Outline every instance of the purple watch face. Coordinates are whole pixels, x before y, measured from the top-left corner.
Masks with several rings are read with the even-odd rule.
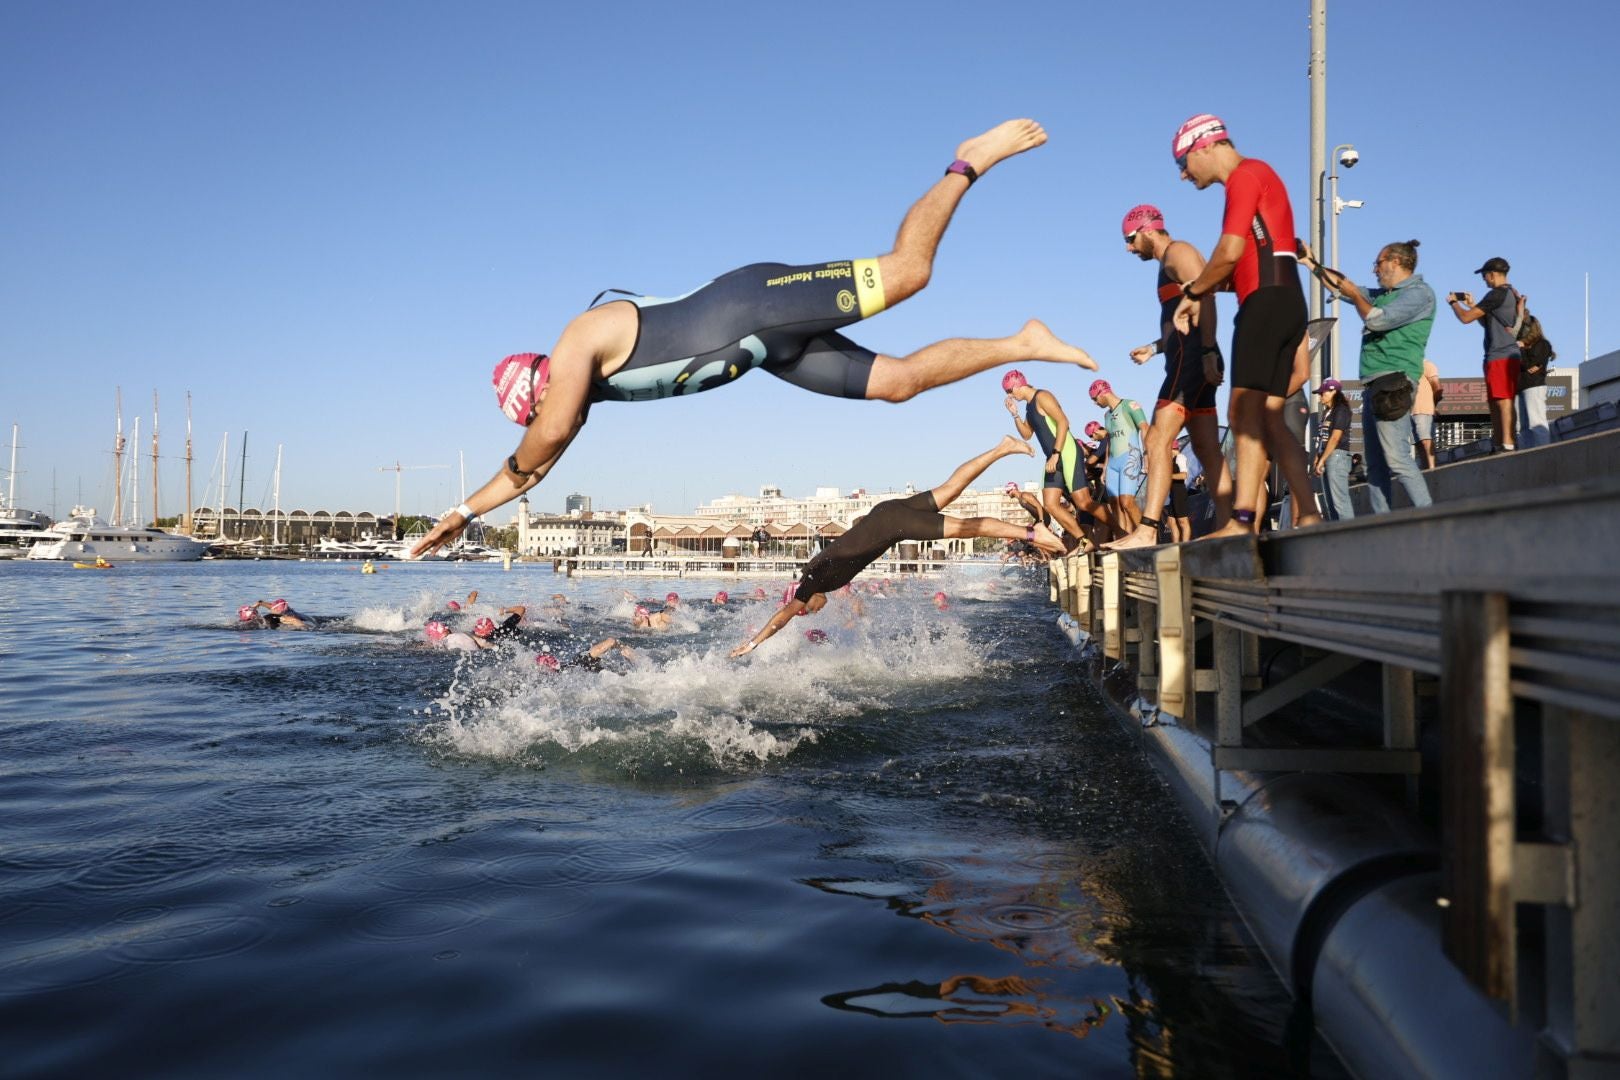
[[[959,174],[965,175],[974,170],[971,165],[965,160],[957,159],[949,166],[947,171]]]

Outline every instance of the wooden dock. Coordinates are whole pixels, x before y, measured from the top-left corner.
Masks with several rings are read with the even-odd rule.
[[[1620,1067],[1620,497],[1620,478],[1611,471],[1617,432],[1594,445],[1559,444],[1500,462],[1499,474],[1547,481],[1316,528],[1064,559],[1051,566],[1051,597],[1099,647],[1098,676],[1132,683],[1144,721],[1201,733],[1211,775],[1201,832],[1215,836],[1235,810],[1222,785],[1238,774],[1338,774],[1396,791],[1412,822],[1437,837],[1443,956],[1536,1046],[1538,1073],[1612,1076]],[[1374,739],[1318,717],[1291,724],[1287,739],[1267,735],[1267,719],[1333,687],[1358,689],[1382,718]],[[1435,485],[1456,492],[1490,488],[1492,459],[1451,468],[1482,470]],[[1294,944],[1284,943],[1271,958],[1290,983],[1305,979]]]

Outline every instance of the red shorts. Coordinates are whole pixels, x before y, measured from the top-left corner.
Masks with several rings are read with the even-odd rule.
[[[1484,367],[1488,398],[1494,401],[1514,398],[1518,391],[1518,381],[1521,364],[1517,357],[1486,360]]]

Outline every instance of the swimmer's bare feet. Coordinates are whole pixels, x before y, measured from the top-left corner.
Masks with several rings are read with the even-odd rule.
[[[1295,528],[1300,528],[1323,524],[1324,520],[1320,514],[1309,514],[1297,518],[1295,524]]]
[[[1151,547],[1158,546],[1158,539],[1157,532],[1150,526],[1138,526],[1130,535],[1104,546],[1104,550],[1111,550],[1116,551],[1144,547]]]
[[[1033,456],[1033,450],[1029,444],[1023,440],[1010,435],[1004,435],[1002,440],[996,449],[997,453],[1001,456],[1007,456],[1018,454]]]
[[[1064,545],[1046,525],[1038,523],[1033,526],[1033,543],[1042,551],[1051,556],[1061,556],[1065,554]]]
[[[957,149],[955,158],[969,162],[980,177],[1002,160],[1044,144],[1048,140],[1045,131],[1037,122],[1029,119],[1016,119],[1007,121],[980,135],[963,142]]]
[[[1099,367],[1086,351],[1061,340],[1041,321],[1032,318],[1026,323],[1017,336],[1021,348],[1030,359],[1046,361],[1074,363],[1088,370],[1096,371]]]
[[[1213,531],[1200,539],[1216,539],[1237,536],[1247,536],[1252,535],[1251,528],[1234,518],[1221,528]]]

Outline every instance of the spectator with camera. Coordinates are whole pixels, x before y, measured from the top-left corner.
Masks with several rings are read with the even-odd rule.
[[[1476,305],[1470,292],[1450,293],[1448,299],[1451,309],[1462,324],[1482,322],[1484,333],[1484,370],[1492,424],[1492,453],[1515,450],[1515,400],[1517,396],[1522,354],[1517,342],[1515,330],[1518,320],[1518,294],[1508,282],[1510,264],[1502,257],[1492,257],[1475,272],[1482,275],[1488,291]]]
[[[1432,499],[1414,453],[1411,413],[1437,305],[1434,292],[1416,271],[1418,240],[1385,244],[1375,261],[1374,270],[1380,287],[1364,291],[1340,272],[1322,266],[1309,250],[1302,248],[1302,260],[1325,285],[1352,303],[1364,322],[1359,374],[1362,381],[1363,439],[1372,513],[1388,512],[1394,482],[1399,480],[1414,508],[1431,505]]]

